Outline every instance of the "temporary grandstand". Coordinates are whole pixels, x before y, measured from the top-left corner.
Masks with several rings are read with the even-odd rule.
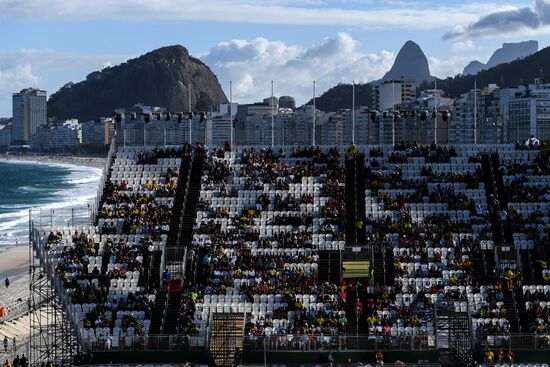
[[[550,359],[550,239],[550,146],[534,147],[503,145],[420,146],[415,145],[339,147],[291,147],[115,146],[113,141],[94,209],[77,218],[31,217],[31,239],[36,263],[32,270],[35,297],[48,300],[38,311],[54,314],[58,321],[43,327],[35,324],[31,332],[31,365],[50,361],[60,365],[205,365],[214,366],[257,365],[360,365],[410,366],[545,365]]]

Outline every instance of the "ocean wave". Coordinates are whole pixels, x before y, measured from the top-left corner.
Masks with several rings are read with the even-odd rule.
[[[28,238],[29,209],[33,218],[44,223],[49,223],[49,218],[61,216],[67,218],[71,216],[73,207],[78,209],[77,216],[90,208],[86,205],[91,203],[96,196],[98,185],[102,170],[94,167],[80,166],[64,164],[71,171],[59,180],[64,188],[45,194],[49,196],[39,199],[43,204],[37,205],[31,201],[27,204],[19,204],[1,205],[0,208],[11,211],[0,214],[0,247],[7,246],[11,241],[11,246],[17,241],[21,243]],[[27,193],[34,193],[44,189],[55,189],[56,183],[50,185],[30,186],[21,186],[16,189],[23,196]],[[24,162],[34,164],[48,164],[41,162]],[[50,164],[58,166],[62,164]]]
[[[91,183],[98,182],[98,179],[95,177],[88,177],[84,178],[68,179],[61,182],[68,184],[75,185]]]
[[[25,185],[17,188],[18,191],[27,192],[35,192],[43,190],[41,188],[36,186],[31,186]]]

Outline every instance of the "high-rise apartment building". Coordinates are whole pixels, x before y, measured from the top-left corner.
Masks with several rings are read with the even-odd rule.
[[[12,144],[19,145],[28,145],[38,126],[46,125],[47,121],[46,91],[30,88],[21,90],[19,93],[13,93],[13,107]]]
[[[374,85],[372,96],[373,108],[381,111],[390,110],[402,104],[407,104],[413,101],[416,97],[416,81],[402,78],[400,79],[382,80]]]

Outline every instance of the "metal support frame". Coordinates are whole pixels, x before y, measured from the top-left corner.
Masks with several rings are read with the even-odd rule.
[[[60,366],[72,366],[74,356],[78,349],[78,339],[68,313],[68,301],[64,296],[63,286],[59,279],[55,277],[55,268],[53,264],[47,261],[38,233],[30,219],[29,228],[29,256],[30,264],[29,271],[30,293],[30,307],[32,312],[30,316],[29,362],[31,366],[39,366],[43,362],[50,362]]]
[[[438,349],[447,347],[465,366],[474,366],[474,353],[473,338],[471,324],[471,318],[469,305],[467,299],[462,299],[458,300],[448,300],[437,302],[435,306],[436,334],[436,341]],[[447,345],[441,345],[438,336],[447,336]],[[466,303],[466,309],[457,309],[455,302]]]

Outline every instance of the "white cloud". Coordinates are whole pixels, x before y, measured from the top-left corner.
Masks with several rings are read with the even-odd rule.
[[[522,33],[526,31],[537,31],[544,34],[550,24],[550,0],[535,0],[532,6],[517,8],[519,7],[503,6],[479,18],[475,21],[467,24],[462,23],[454,27],[443,36],[444,39],[450,39],[460,37],[475,37],[499,34]]]
[[[456,42],[451,46],[451,51],[454,53],[458,53],[475,49],[476,47],[473,41],[471,40],[466,40],[462,41]]]
[[[396,56],[391,52],[385,51],[369,54],[358,51],[356,41],[348,33],[340,33],[333,37],[326,38],[318,44],[307,47],[288,45],[279,41],[272,41],[262,38],[251,40],[233,40],[216,45],[201,59],[210,66],[218,77],[227,94],[229,81],[233,81],[233,94],[234,100],[241,103],[257,101],[270,95],[270,81],[274,79],[276,95],[293,95],[300,104],[310,99],[312,95],[312,81],[316,80],[318,95],[340,82],[350,83],[354,78],[356,82],[367,82],[381,77],[391,66]]]
[[[39,82],[39,78],[33,74],[31,65],[27,64],[19,64],[4,68],[0,65],[0,93],[3,94],[17,91],[19,89],[37,84]]]
[[[441,28],[474,22],[481,11],[491,11],[499,6],[493,3],[484,4],[440,5],[436,3],[428,6],[423,2],[368,1],[368,6],[358,0],[355,6],[343,6],[336,2],[309,0],[275,2],[262,0],[211,0],[207,1],[185,0],[164,0],[160,1],[140,0],[119,0],[114,2],[110,0],[73,0],[69,2],[60,0],[35,0],[31,1],[0,1],[0,19],[65,20],[94,20],[153,21],[158,20],[236,22],[240,23],[341,25],[370,28],[375,27],[425,29]]]
[[[429,57],[430,70],[432,75],[442,79],[449,77],[453,77],[458,74],[462,73],[464,68],[468,63],[477,58],[473,56],[464,56],[454,55],[447,59],[440,58],[436,57]]]
[[[11,116],[11,94],[29,86],[45,89],[50,94],[58,90],[61,86],[70,81],[76,82],[84,79],[86,75],[95,70],[101,69],[113,63],[117,64],[129,58],[125,55],[78,54],[62,53],[49,49],[20,49],[16,50],[0,50],[0,116]],[[51,76],[61,74],[58,78]],[[75,76],[73,80],[67,79]]]

